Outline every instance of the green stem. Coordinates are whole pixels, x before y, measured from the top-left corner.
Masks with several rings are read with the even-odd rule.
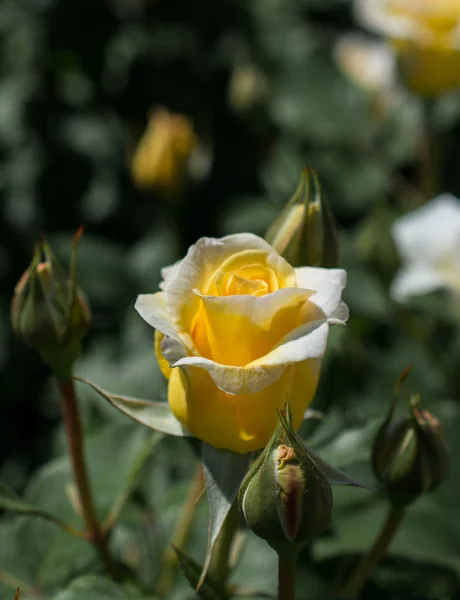
[[[26,583],[15,575],[10,574],[2,569],[0,569],[0,583],[1,583],[10,588],[15,589],[20,588],[21,592],[27,595],[33,596],[34,595],[39,595],[39,591],[32,586]]]
[[[389,546],[401,523],[404,515],[404,508],[391,505],[385,521],[372,547],[367,554],[363,556],[345,586],[343,591],[345,595],[349,596],[358,597],[371,574],[381,560],[385,555]]]
[[[440,174],[440,170],[442,162],[442,146],[440,133],[436,129],[433,122],[433,108],[431,100],[426,100],[423,105],[424,119],[424,128],[423,135],[420,146],[419,167],[419,189],[423,196],[425,201],[432,199],[439,193]]]
[[[118,579],[115,567],[108,551],[107,538],[103,533],[98,522],[92,496],[84,455],[82,426],[81,425],[73,379],[70,377],[66,379],[58,379],[58,385],[60,393],[63,418],[74,479],[78,493],[82,514],[89,537],[98,551],[100,557],[108,572],[114,579]]]
[[[278,600],[295,600],[295,570],[297,554],[298,553],[290,552],[282,556],[280,553],[278,556]]]
[[[238,507],[236,502],[234,502],[226,518],[221,531],[216,541],[213,552],[209,568],[209,574],[216,580],[225,584],[230,574],[230,556],[233,542],[238,528],[239,520]]]
[[[201,463],[197,468],[184,503],[181,516],[172,537],[171,544],[166,551],[161,568],[155,591],[157,596],[162,597],[167,597],[171,589],[174,582],[174,578],[178,563],[177,555],[174,548],[182,549],[186,543],[193,521],[196,505],[202,494],[204,487],[204,476]]]

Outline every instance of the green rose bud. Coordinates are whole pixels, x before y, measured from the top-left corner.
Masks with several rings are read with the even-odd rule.
[[[410,402],[410,416],[393,421],[394,404],[390,409],[389,415],[377,435],[373,446],[372,459],[373,468],[376,475],[386,488],[389,497],[393,504],[404,506],[411,503],[421,495],[437,488],[447,475],[449,467],[449,454],[440,425],[437,419],[427,411],[419,408],[419,396],[413,395]]]
[[[39,353],[44,360],[60,378],[68,378],[72,366],[80,352],[81,341],[88,329],[90,321],[90,310],[76,281],[76,250],[83,230],[79,230],[74,239],[70,273],[66,274],[60,265],[46,240],[41,241],[35,248],[31,263],[16,286],[11,307],[11,316],[13,329],[20,339]]]
[[[247,525],[254,533],[268,542],[280,555],[289,552],[297,553],[300,549],[322,533],[330,523],[333,499],[331,488],[326,476],[309,455],[292,429],[289,413],[280,413],[280,422],[271,440],[259,458],[248,472],[241,486],[239,494],[239,504]]]
[[[331,212],[320,186],[316,173],[309,169],[304,169],[298,188],[281,213],[266,232],[265,239],[289,262],[294,266],[310,265],[331,268],[337,266],[338,260],[338,245],[337,234]]]

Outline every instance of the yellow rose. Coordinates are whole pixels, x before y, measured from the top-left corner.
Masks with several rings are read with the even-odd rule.
[[[330,324],[345,322],[348,316],[347,306],[342,302],[341,294],[347,280],[344,270],[306,267],[294,269],[264,240],[252,234],[236,234],[219,239],[203,238],[191,247],[183,260],[163,270],[164,281],[158,294],[138,296],[136,308],[142,317],[156,329],[156,353],[162,371],[169,380],[168,401],[175,416],[197,437],[216,447],[243,453],[259,449],[269,441],[278,421],[277,410],[289,400],[295,428],[299,426],[316,390],[322,358],[325,352]]]
[[[167,191],[174,191],[181,182],[187,169],[187,163],[197,143],[191,121],[182,115],[171,113],[165,109],[156,109],[151,115],[146,129],[139,143],[132,160],[131,171],[134,182],[141,188],[155,187]]]
[[[357,17],[364,25],[388,37],[398,55],[402,74],[409,88],[418,94],[430,96],[438,94],[458,86],[460,81],[460,0],[356,0]]]

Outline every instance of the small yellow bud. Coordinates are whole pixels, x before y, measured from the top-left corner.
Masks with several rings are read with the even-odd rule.
[[[302,174],[301,180],[295,193],[283,210],[266,232],[265,239],[289,262],[294,266],[318,266],[330,268],[337,266],[338,258],[338,249],[337,234],[330,210],[321,189],[316,173],[309,169],[305,169]]]
[[[11,317],[13,329],[22,341],[40,353],[43,360],[61,377],[68,376],[72,365],[79,356],[81,341],[88,329],[90,321],[90,310],[76,281],[76,250],[81,234],[80,229],[74,239],[71,268],[69,274],[65,274],[45,239],[37,245],[31,263],[16,285],[11,307]]]
[[[152,112],[146,129],[140,140],[132,160],[131,169],[133,180],[139,188],[156,188],[166,192],[175,192],[180,185],[187,171],[188,161],[197,143],[193,128],[192,122],[183,115],[171,113],[165,109],[158,109]]]
[[[234,110],[239,113],[246,113],[256,108],[260,109],[267,99],[268,93],[268,82],[265,74],[254,65],[248,64],[235,67],[230,80],[229,95],[229,103]]]

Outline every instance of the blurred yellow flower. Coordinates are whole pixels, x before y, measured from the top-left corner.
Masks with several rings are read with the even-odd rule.
[[[365,26],[386,36],[391,42],[398,56],[402,75],[408,87],[416,93],[427,96],[436,95],[457,87],[460,82],[460,0],[355,0],[357,18]]]
[[[168,398],[173,413],[195,436],[214,446],[243,453],[259,449],[268,442],[278,422],[278,410],[289,400],[295,428],[299,426],[316,390],[322,358],[325,352],[330,324],[346,322],[349,311],[340,296],[347,280],[344,270],[303,267],[295,269],[287,262],[264,240],[252,234],[246,233],[227,236],[221,239],[203,238],[191,247],[183,260],[163,270],[162,291],[152,295],[140,295],[135,306],[141,316],[156,329],[156,354],[163,373],[169,379]]]
[[[152,112],[146,129],[140,140],[132,160],[131,169],[133,180],[139,188],[156,188],[166,191],[175,191],[182,181],[188,167],[188,162],[197,142],[192,122],[183,115],[172,113],[162,108]]]

